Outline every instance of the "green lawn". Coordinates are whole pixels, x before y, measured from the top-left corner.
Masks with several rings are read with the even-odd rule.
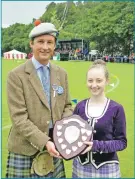
[[[107,96],[112,99],[115,100],[123,105],[125,110],[127,121],[127,131],[128,145],[127,149],[123,151],[118,153],[120,161],[120,165],[122,174],[122,178],[134,178],[134,65],[132,64],[108,63],[107,65],[110,72],[110,83],[114,83],[115,85],[119,79],[119,83],[117,87],[113,90],[112,91],[107,93]],[[53,61],[53,63],[55,63],[64,68],[68,73],[70,93],[72,99],[77,98],[75,99],[81,100],[88,97],[89,93],[86,87],[86,73],[88,69],[91,62],[72,62],[68,61],[64,62],[58,61]],[[9,127],[4,127],[11,124],[10,120],[7,106],[6,91],[6,80],[8,71],[9,71],[24,62],[25,61],[19,61],[19,62],[11,60],[2,60],[2,124],[3,128],[2,133],[2,176],[5,177],[5,173],[7,156],[7,140],[9,129]],[[67,177],[71,177],[71,173],[72,167],[71,165],[72,161],[65,162]],[[106,90],[107,91],[111,89],[113,87],[109,86],[108,86]]]

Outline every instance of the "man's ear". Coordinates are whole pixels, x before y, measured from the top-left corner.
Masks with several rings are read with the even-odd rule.
[[[33,45],[33,43],[32,39],[29,43],[29,44],[32,49]]]

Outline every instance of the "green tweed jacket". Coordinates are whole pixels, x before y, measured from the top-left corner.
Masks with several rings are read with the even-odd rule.
[[[53,119],[53,124],[57,120],[59,120],[64,117],[71,116],[73,111],[72,109],[68,87],[67,74],[65,70],[55,65],[50,63],[50,70],[51,92],[51,110],[48,103],[39,78],[31,60],[30,60],[25,63],[14,69],[8,74],[7,85],[7,89],[8,103],[10,115],[12,122],[12,126],[9,134],[8,141],[8,151],[29,156],[34,155],[37,151],[41,151],[47,142],[50,138],[48,137],[49,127],[50,120]],[[62,86],[64,90],[63,94],[60,95],[56,93],[54,98],[54,92],[52,87],[53,83],[59,86]]]

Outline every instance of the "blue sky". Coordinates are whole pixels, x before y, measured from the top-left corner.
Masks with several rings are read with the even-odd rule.
[[[31,23],[33,18],[34,18],[38,19],[45,11],[47,5],[53,1],[2,1],[2,27],[7,27],[15,23],[22,23],[27,24]],[[61,1],[54,1],[57,2],[63,2]]]

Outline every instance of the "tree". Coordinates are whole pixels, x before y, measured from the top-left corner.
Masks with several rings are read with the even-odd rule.
[[[51,2],[45,9],[45,11],[40,18],[42,22],[51,22],[55,24],[58,30],[62,26],[60,32],[59,39],[83,38],[92,42],[91,47],[95,48],[101,52],[101,53],[114,55],[118,53],[125,55],[129,55],[133,50],[133,35],[134,29],[133,31],[134,18],[133,14],[134,10],[133,2],[118,2],[114,1],[110,2],[85,1],[83,2],[79,1],[75,2],[67,1],[69,2],[64,2],[56,4],[55,2]],[[2,52],[10,50],[13,48],[21,49],[21,51],[28,52],[30,51],[28,35],[32,28],[34,27],[32,23],[28,24],[30,25],[20,24],[17,23],[7,28],[2,28]],[[65,8],[68,11],[65,14]],[[32,22],[35,20],[32,18]]]

